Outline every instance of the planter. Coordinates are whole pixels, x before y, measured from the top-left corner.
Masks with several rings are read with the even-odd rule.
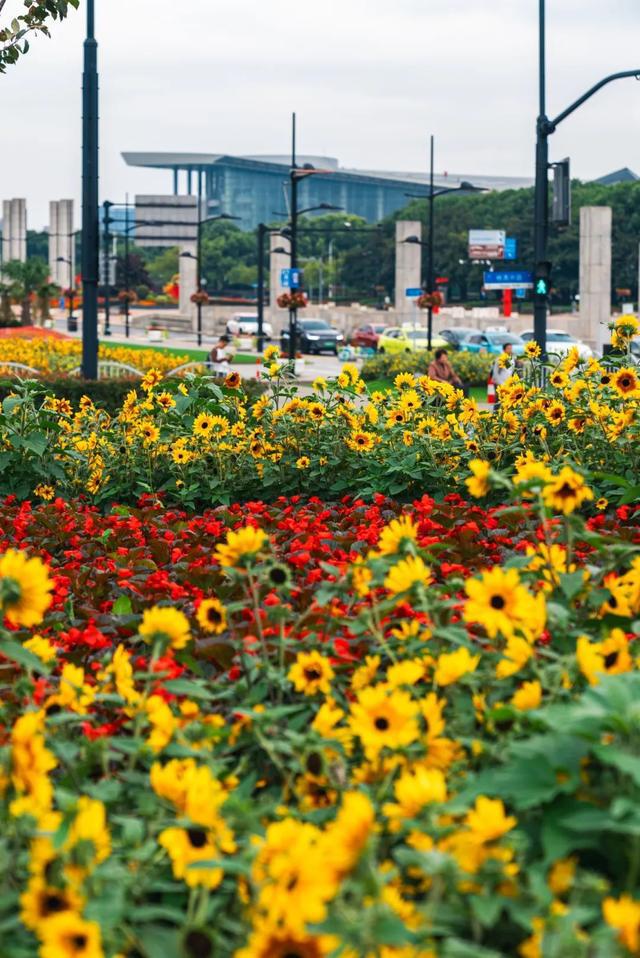
[[[149,342],[161,342],[163,338],[163,331],[160,329],[147,329],[147,338]]]
[[[294,373],[297,377],[303,374],[305,369],[305,359],[303,358],[301,359],[294,359]]]

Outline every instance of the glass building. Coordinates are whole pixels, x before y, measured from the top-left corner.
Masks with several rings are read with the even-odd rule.
[[[212,154],[124,152],[123,157],[128,166],[167,170],[174,195],[195,194],[198,187],[198,178],[201,174],[208,215],[224,213],[238,217],[238,225],[244,229],[253,229],[261,222],[268,223],[288,217],[290,160],[286,157],[270,156],[236,156]],[[325,203],[341,208],[348,214],[360,216],[370,222],[377,222],[407,204],[407,192],[428,193],[428,174],[362,171],[340,167],[337,159],[328,157],[299,156],[298,165],[311,164],[324,173],[301,179],[298,190],[298,209]],[[519,188],[533,185],[530,178],[441,174],[434,177],[434,185],[456,187],[463,179],[477,186],[492,190]]]

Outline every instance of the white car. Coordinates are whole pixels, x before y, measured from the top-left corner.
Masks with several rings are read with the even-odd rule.
[[[228,334],[233,335],[256,336],[258,332],[258,317],[257,313],[235,313],[227,322],[226,328]],[[271,339],[273,332],[270,322],[263,321],[263,334],[267,339]]]
[[[546,337],[547,341],[547,352],[551,355],[555,354],[562,356],[567,355],[572,348],[577,347],[580,359],[587,359],[592,358],[594,354],[590,347],[565,331],[554,329],[547,329]],[[521,338],[526,342],[534,339],[534,330],[527,330],[521,334]]]

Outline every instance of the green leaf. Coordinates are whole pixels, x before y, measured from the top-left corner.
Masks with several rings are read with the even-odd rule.
[[[608,745],[597,745],[592,748],[592,751],[599,760],[605,764],[613,765],[622,772],[630,776],[636,785],[640,786],[640,757]]]
[[[131,599],[126,595],[121,595],[114,603],[112,610],[114,615],[128,615],[132,613],[132,606]]]
[[[198,698],[206,700],[216,699],[217,695],[201,684],[191,680],[182,678],[177,679],[169,680],[164,683],[166,689],[173,694],[180,695],[185,695],[191,698]]]
[[[578,570],[572,573],[565,573],[560,575],[560,586],[567,600],[571,600],[580,592],[584,585],[585,580],[583,570]]]
[[[44,434],[35,432],[27,436],[22,438],[22,443],[23,447],[30,450],[41,457],[48,447],[48,439]]]
[[[49,668],[33,653],[14,640],[9,638],[0,639],[0,653],[10,660],[15,662],[30,671],[45,675],[49,673]]]

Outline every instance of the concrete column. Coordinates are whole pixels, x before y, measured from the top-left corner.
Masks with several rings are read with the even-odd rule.
[[[71,273],[74,279],[74,287],[76,274],[75,249],[74,220],[74,200],[60,200],[58,205],[59,209],[59,251],[58,255],[63,256],[66,260],[70,260],[72,264]],[[63,273],[67,278],[65,285],[68,284],[69,270],[69,266],[64,263],[57,264],[62,267],[64,271]]]
[[[395,304],[399,323],[413,321],[417,313],[414,299],[409,298],[404,294],[407,288],[421,288],[421,274],[422,246],[418,244],[406,243],[405,239],[410,236],[416,236],[421,240],[422,228],[420,221],[396,221]]]
[[[11,238],[10,234],[11,222],[11,200],[4,200],[2,206],[2,219],[3,223],[2,242],[2,262],[5,263],[11,259],[10,253],[11,249]]]
[[[188,252],[193,255],[189,257],[179,256],[179,266],[180,276],[179,283],[180,289],[179,306],[180,314],[191,318],[194,331],[196,330],[196,309],[190,298],[197,290],[197,246],[195,242],[181,244],[179,253]]]
[[[610,337],[608,327],[611,317],[611,255],[612,211],[611,207],[582,207],[580,211],[580,315],[582,336],[600,353],[603,345],[608,342]]]
[[[59,251],[59,205],[57,201],[50,201],[49,208],[49,237],[48,241],[49,259],[49,271],[52,282],[61,285],[59,277],[61,264],[57,262],[57,256],[62,255]]]
[[[288,310],[282,310],[277,307],[277,297],[285,292],[289,292],[288,287],[283,287],[280,282],[281,269],[290,268],[290,257],[282,253],[274,253],[275,248],[280,247],[288,251],[291,247],[288,239],[274,232],[270,234],[269,240],[270,256],[269,272],[270,278],[270,317],[274,327],[274,334],[278,333],[284,326],[287,320]]]
[[[26,262],[26,242],[27,222],[26,199],[14,199],[3,202],[3,262],[15,260]]]

